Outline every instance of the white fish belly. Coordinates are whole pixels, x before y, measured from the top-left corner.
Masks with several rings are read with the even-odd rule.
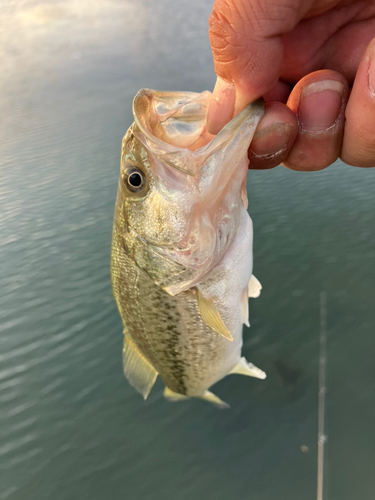
[[[240,224],[234,240],[221,262],[212,272],[208,278],[198,287],[205,297],[214,297],[215,304],[225,324],[233,337],[233,342],[229,341],[210,329],[210,338],[214,334],[213,341],[206,346],[201,345],[202,353],[200,367],[190,363],[185,363],[185,372],[187,391],[188,395],[197,396],[201,395],[212,385],[227,375],[240,360],[241,356],[243,323],[248,320],[244,316],[247,312],[247,306],[244,311],[244,300],[248,301],[247,293],[248,285],[252,272],[252,251],[253,233],[252,222],[244,206],[241,212]],[[189,357],[188,352],[184,355]]]

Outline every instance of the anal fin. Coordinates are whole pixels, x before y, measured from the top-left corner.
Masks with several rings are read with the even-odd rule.
[[[231,407],[219,398],[219,397],[210,392],[211,391],[206,390],[204,394],[199,398],[212,403],[216,406],[221,409],[227,409]],[[164,390],[164,397],[170,401],[175,402],[190,399],[189,396],[177,393],[173,391],[166,386]]]
[[[231,374],[240,374],[242,375],[254,377],[260,379],[265,379],[266,377],[266,373],[257,367],[252,363],[247,362],[247,360],[243,357],[242,357],[235,367],[228,373]]]
[[[210,392],[207,389],[201,398],[202,399],[212,403],[216,406],[221,409],[228,409],[231,407],[227,403],[223,401],[217,396]]]
[[[137,348],[128,335],[124,335],[123,352],[123,365],[124,373],[130,383],[135,389],[141,393],[144,399],[148,399],[147,398],[156,380],[158,373]]]
[[[206,298],[198,289],[196,293],[198,304],[198,308],[202,318],[205,323],[213,330],[227,339],[233,342],[233,337],[229,331],[226,327],[221,317],[219,312],[216,307],[212,298]]]
[[[251,298],[255,298],[259,297],[262,289],[262,286],[258,279],[253,275],[251,275],[248,285],[248,297]]]

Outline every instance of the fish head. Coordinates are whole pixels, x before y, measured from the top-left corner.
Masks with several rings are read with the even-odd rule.
[[[209,272],[222,257],[235,236],[239,221],[239,209],[246,201],[246,177],[248,165],[247,150],[264,109],[263,102],[257,101],[250,105],[215,136],[210,135],[206,128],[206,115],[212,94],[207,91],[200,94],[187,92],[158,92],[145,89],[138,93],[133,102],[134,123],[123,139],[118,203],[126,223],[127,234],[131,235],[133,254],[142,247],[143,257],[136,262],[161,286],[173,295],[192,287]],[[173,262],[175,266],[165,264]]]

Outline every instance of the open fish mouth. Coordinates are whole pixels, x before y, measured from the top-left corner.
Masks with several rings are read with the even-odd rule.
[[[251,104],[228,124],[215,136],[208,133],[206,126],[206,118],[209,104],[212,94],[208,90],[202,93],[184,92],[160,92],[147,89],[142,89],[135,97],[133,103],[133,114],[135,122],[134,134],[153,155],[172,167],[191,176],[196,176],[204,163],[216,152],[224,149],[235,137],[237,143],[241,142],[241,136],[246,140],[247,135],[239,131],[245,126],[255,128],[264,111],[264,101],[260,99]],[[255,116],[260,115],[258,120]]]
[[[157,92],[145,89],[139,92],[136,96],[133,103],[133,112],[135,120],[138,126],[143,133],[152,140],[156,138],[161,141],[175,147],[194,151],[210,142],[215,136],[208,133],[206,126],[206,118],[209,104],[212,94],[208,91],[198,94],[191,92]]]

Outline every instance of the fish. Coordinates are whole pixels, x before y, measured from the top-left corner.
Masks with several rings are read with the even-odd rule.
[[[164,396],[172,402],[198,397],[225,409],[230,406],[209,390],[211,386],[229,374],[240,374],[263,379],[267,374],[241,356],[243,323],[248,326],[248,297],[258,297],[262,287],[252,273],[253,226],[247,208],[246,182],[248,167],[248,148],[264,110],[264,100],[253,101],[215,136],[209,134],[206,127],[207,110],[212,96],[211,92],[163,92],[142,88],[135,96],[132,109],[134,120],[122,141],[120,174],[114,216],[111,257],[111,277],[113,294],[123,323],[123,368],[128,381],[146,400],[158,375],[165,385]]]

